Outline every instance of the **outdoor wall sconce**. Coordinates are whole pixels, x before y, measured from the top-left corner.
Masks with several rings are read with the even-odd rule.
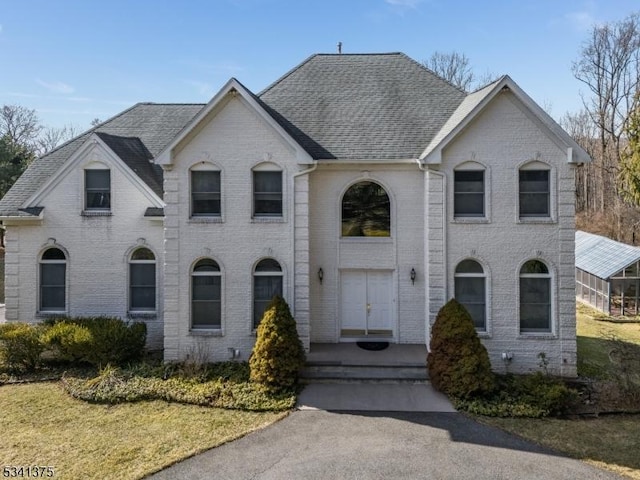
[[[322,284],[324,275],[323,269],[321,268],[319,268],[318,273],[318,277],[320,284]]]
[[[416,276],[416,272],[414,268],[412,268],[410,272],[410,278],[412,282],[412,285],[416,284],[415,283]]]

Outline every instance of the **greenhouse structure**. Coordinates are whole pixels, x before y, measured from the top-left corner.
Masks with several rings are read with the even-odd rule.
[[[638,315],[640,291],[640,248],[615,241],[608,238],[581,231],[576,231],[575,242],[576,288],[576,298],[612,316],[634,316]]]

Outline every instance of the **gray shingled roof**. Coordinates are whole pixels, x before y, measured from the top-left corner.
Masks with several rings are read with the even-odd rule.
[[[576,267],[604,279],[608,279],[632,264],[640,260],[640,248],[615,241],[608,238],[582,231],[576,231],[575,236],[575,259]]]
[[[162,195],[162,184],[161,171],[155,166],[148,170],[141,162],[149,153],[154,158],[174,137],[204,106],[200,104],[156,104],[142,103],[136,105],[98,126],[86,132],[44,156],[34,161],[0,201],[0,216],[33,216],[28,212],[19,210],[26,200],[38,190],[73,154],[94,132],[107,134],[110,140],[106,142],[119,155],[125,155],[124,161],[129,164],[154,191]]]
[[[284,119],[294,130],[283,125],[315,159],[412,159],[418,157],[464,99],[466,94],[402,53],[384,54],[319,54],[311,57],[260,93],[258,97],[273,110],[272,114],[277,121]]]
[[[163,197],[163,179],[162,168],[158,165],[151,163],[153,156],[139,138],[135,137],[124,137],[112,135],[102,132],[96,132],[100,139],[117,155],[161,198]]]
[[[314,55],[289,72],[255,97],[270,115],[315,159],[374,159],[385,160],[418,158],[465,99],[466,94],[403,53],[342,55],[324,54]],[[31,216],[31,212],[19,209],[84,143],[94,131],[158,194],[162,196],[162,170],[148,160],[156,157],[205,105],[175,105],[142,103],[138,104],[32,163],[26,171],[0,202],[0,216]]]

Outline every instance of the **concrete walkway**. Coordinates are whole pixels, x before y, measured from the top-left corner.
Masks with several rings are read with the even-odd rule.
[[[525,480],[569,480],[622,479],[616,475],[597,469],[579,461],[567,458],[494,428],[479,424],[458,413],[331,412],[306,410],[295,412],[274,425],[186,460],[150,477],[159,480],[251,479],[272,480],[386,479]]]
[[[319,383],[314,383],[307,385],[298,398],[298,408],[302,410],[355,411],[421,412],[455,412],[454,408],[445,395],[438,392],[427,382],[363,382]]]

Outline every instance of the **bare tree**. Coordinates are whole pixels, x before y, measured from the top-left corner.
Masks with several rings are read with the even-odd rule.
[[[90,122],[90,126],[93,127],[95,127],[102,123],[102,121],[101,119],[96,117]]]
[[[466,91],[470,89],[475,79],[473,71],[469,63],[469,59],[464,54],[460,54],[454,51],[449,53],[434,52],[430,58],[423,62],[425,66],[454,85]]]
[[[42,129],[42,128],[35,110],[16,105],[4,105],[0,110],[0,136],[6,136],[12,144],[32,147]]]
[[[36,142],[36,152],[39,157],[47,153],[63,143],[75,137],[78,133],[77,129],[72,125],[67,125],[60,128],[48,127],[43,129]]]
[[[589,94],[583,96],[584,107],[596,129],[597,149],[593,165],[588,168],[594,169],[597,177],[597,188],[594,193],[598,196],[596,210],[603,212],[609,209],[620,210],[620,197],[616,180],[618,175],[624,133],[630,114],[634,109],[637,100],[635,96],[640,80],[640,17],[636,12],[619,22],[594,26],[588,40],[584,43],[579,60],[574,63],[572,69],[575,77],[588,87]]]

